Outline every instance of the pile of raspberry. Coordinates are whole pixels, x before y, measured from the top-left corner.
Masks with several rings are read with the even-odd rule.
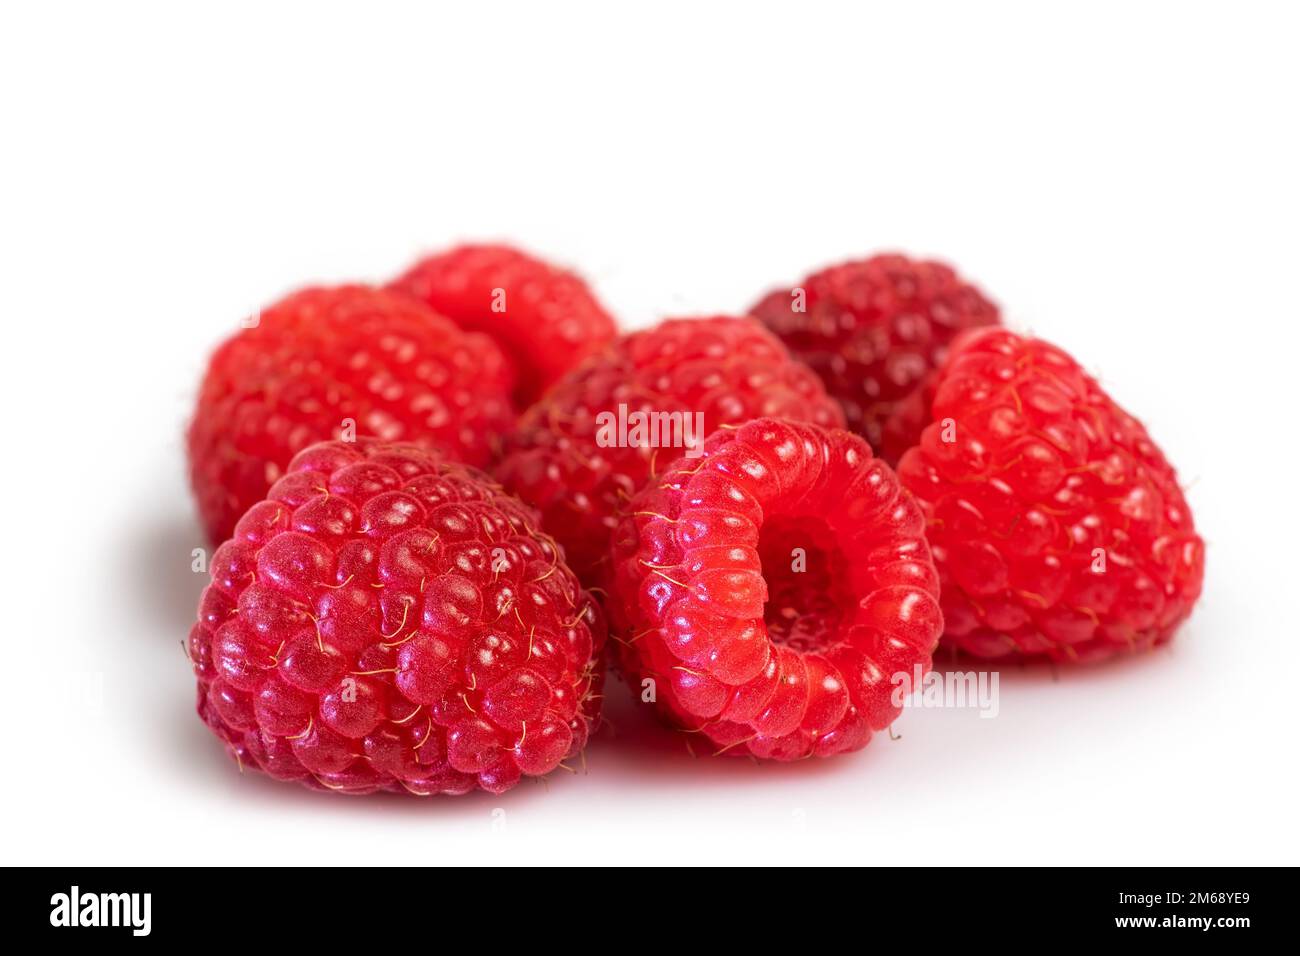
[[[890,254],[837,264],[763,296],[748,313],[672,319],[625,334],[580,275],[509,246],[468,244],[421,259],[390,283],[306,288],[258,312],[212,354],[186,438],[197,508],[215,551],[187,648],[198,683],[198,714],[241,766],[324,791],[430,794],[498,793],[561,768],[575,770],[598,723],[606,667],[612,667],[667,723],[724,754],[785,761],[857,751],[900,716],[899,677],[928,673],[940,642],[959,655],[997,661],[1091,662],[1145,651],[1169,642],[1200,596],[1205,551],[1173,469],[1144,428],[1062,349],[1006,329],[992,300],[947,265]]]

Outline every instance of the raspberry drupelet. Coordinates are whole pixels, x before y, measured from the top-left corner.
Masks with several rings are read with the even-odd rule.
[[[781,338],[795,356],[812,366],[844,409],[849,428],[864,436],[878,454],[892,464],[916,441],[925,422],[907,417],[906,399],[924,386],[955,335],[968,328],[999,323],[999,308],[944,263],[913,259],[897,254],[883,254],[847,262],[810,274],[795,288],[771,292],[751,312]]]
[[[354,285],[300,290],[260,313],[255,324],[225,341],[210,358],[187,437],[191,481],[205,528],[214,545],[228,538],[241,514],[264,497],[296,452],[317,441],[358,435],[413,442],[441,451],[446,457],[480,467],[487,465],[502,434],[514,424],[510,395],[512,381],[504,356],[487,337],[465,332],[419,303],[381,290]]]
[[[989,328],[959,338],[939,375],[930,417],[919,445],[904,455],[898,473],[928,516],[928,534],[941,576],[946,643],[979,657],[1092,661],[1162,645],[1170,639],[1199,596],[1204,572],[1204,547],[1173,469],[1139,422],[1117,405],[1071,357],[1052,344]]]
[[[525,775],[542,776],[584,748],[596,713],[604,623],[596,604],[582,591],[554,541],[537,530],[537,515],[483,475],[413,446],[362,439],[354,443],[324,442],[300,452],[267,496],[239,521],[233,538],[218,547],[187,647],[198,679],[198,713],[242,765],[314,787],[359,794],[382,790],[427,794],[509,790]]]
[[[620,668],[634,683],[653,679],[658,707],[678,726],[701,733],[721,752],[784,760],[859,750],[898,715],[893,675],[927,670],[942,629],[937,573],[925,539],[922,513],[887,465],[874,457],[864,440],[846,431],[766,418],[713,434],[700,459],[681,458],[635,498],[619,525],[613,550]]]
[[[489,335],[511,360],[517,379],[514,399],[521,410],[534,402],[549,386],[588,355],[598,351],[617,335],[616,323],[581,277],[507,245],[467,244],[421,259],[387,287],[425,303],[463,328]]]
[[[564,546],[573,568],[588,586],[605,586],[610,536],[620,510],[651,476],[683,452],[681,448],[652,447],[648,444],[606,445],[600,441],[599,416],[625,408],[630,414],[701,413],[703,437],[719,427],[770,415],[832,426],[843,425],[843,416],[810,369],[792,358],[778,339],[752,319],[717,316],[667,320],[652,328],[624,336],[564,378],[544,399],[523,415],[516,430],[507,438],[504,455],[494,472],[505,486],[542,512],[544,525]]]

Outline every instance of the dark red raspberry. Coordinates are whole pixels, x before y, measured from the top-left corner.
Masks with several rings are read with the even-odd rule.
[[[517,375],[516,402],[521,409],[533,403],[555,380],[617,335],[615,322],[580,277],[510,247],[498,245],[465,245],[421,260],[388,286],[423,302],[466,329],[488,334],[514,363]]]
[[[528,411],[506,443],[506,452],[495,473],[505,486],[542,512],[544,526],[563,543],[572,567],[586,584],[599,584],[599,569],[607,563],[609,541],[619,510],[655,471],[683,453],[681,448],[649,447],[645,442],[629,442],[627,447],[603,447],[598,416],[618,414],[623,405],[629,414],[655,412],[702,413],[704,435],[722,425],[739,423],[761,416],[777,416],[827,425],[842,425],[842,414],[811,371],[791,358],[779,341],[753,320],[725,317],[668,320],[653,328],[624,336],[557,384],[546,398]]]
[[[937,575],[924,535],[922,513],[886,464],[874,458],[863,439],[842,430],[767,419],[716,432],[701,459],[682,458],[633,500],[616,534],[614,579],[623,634],[622,667],[633,680],[654,679],[657,701],[675,723],[701,733],[727,752],[784,760],[854,751],[897,717],[895,674],[927,671],[942,628]]]
[[[1065,352],[1045,342],[990,328],[959,338],[939,375],[931,423],[900,465],[900,476],[927,513],[929,537],[941,575],[947,640],[962,650],[983,657],[1037,657],[1068,661],[1096,660],[1168,642],[1201,593],[1205,551],[1174,472],[1141,424],[1117,405]]]
[[[891,464],[918,439],[923,422],[902,420],[887,426],[897,406],[922,385],[941,361],[952,338],[964,329],[999,323],[999,309],[945,264],[888,254],[832,266],[809,276],[797,287],[768,294],[752,311],[784,341],[794,355],[809,364],[824,379],[828,392],[842,404],[849,427],[863,436]]]
[[[351,793],[406,790],[419,795],[508,790],[524,775],[544,775],[585,746],[594,712],[595,665],[605,634],[603,620],[568,568],[552,539],[536,531],[536,514],[472,468],[443,463],[417,446],[363,441],[319,443],[298,454],[264,500],[240,519],[234,538],[218,547],[188,646],[199,682],[198,713],[241,763],[285,780]]]
[[[417,442],[472,465],[486,466],[498,437],[514,423],[509,397],[512,380],[504,357],[487,337],[468,333],[405,297],[362,286],[305,289],[260,313],[257,324],[228,339],[211,357],[188,434],[191,480],[210,540],[218,543],[229,536],[237,519],[266,494],[295,453],[316,441],[358,435]]]

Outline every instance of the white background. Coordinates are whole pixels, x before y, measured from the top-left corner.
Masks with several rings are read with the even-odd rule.
[[[1296,343],[1300,208],[1295,11],[1276,4],[903,5],[802,4],[481,6],[440,13],[418,6],[220,3],[205,15],[170,4],[6,5],[0,17],[0,308],[3,435],[0,633],[3,637],[3,860],[18,863],[779,862],[1145,864],[1297,863]],[[911,711],[859,755],[789,766],[694,758],[612,689],[616,729],[590,746],[586,773],[458,800],[342,799],[239,774],[193,713],[193,680],[181,649],[202,582],[189,565],[200,538],[185,483],[181,437],[207,351],[253,310],[306,281],[386,277],[423,251],[463,238],[505,238],[582,269],[628,327],[671,313],[741,310],[766,288],[838,259],[890,248],[948,258],[1000,302],[1009,320],[1073,351],[1150,429],[1179,469],[1209,549],[1205,597],[1171,649],[1086,671],[1005,671],[996,720],[969,711]]]

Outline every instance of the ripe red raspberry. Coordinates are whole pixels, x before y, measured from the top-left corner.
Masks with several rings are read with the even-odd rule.
[[[362,435],[421,443],[474,466],[486,466],[498,437],[514,423],[509,398],[511,381],[504,357],[486,337],[464,332],[419,304],[363,285],[301,290],[259,314],[257,324],[228,339],[211,357],[188,434],[191,479],[203,521],[213,543],[227,539],[239,517],[264,496],[296,452],[319,440]]]
[[[621,405],[631,414],[702,412],[704,437],[718,427],[762,416],[784,417],[827,425],[842,425],[842,414],[811,371],[791,358],[779,341],[751,319],[715,317],[668,320],[653,328],[624,336],[557,384],[545,399],[527,411],[506,443],[505,455],[495,471],[502,484],[542,512],[544,526],[563,543],[572,567],[586,584],[597,584],[608,559],[609,541],[619,510],[656,470],[681,454],[681,448],[652,447],[640,440],[621,448],[602,445],[599,416],[618,415]]]
[[[918,439],[923,422],[889,421],[898,405],[919,388],[939,364],[952,338],[964,329],[999,323],[999,309],[946,265],[937,262],[913,260],[893,253],[832,266],[809,276],[794,289],[771,292],[751,312],[782,338],[793,354],[807,363],[821,376],[829,393],[842,404],[849,428],[860,434],[891,464]]]
[[[1140,423],[1118,406],[1067,354],[1050,344],[991,328],[960,337],[940,374],[929,427],[900,463],[900,477],[922,505],[941,578],[947,641],[964,651],[984,657],[1037,657],[1055,660],[1096,660],[1165,643],[1188,615],[1201,590],[1205,549],[1172,469]]]
[[[614,321],[580,277],[512,248],[499,245],[464,245],[419,261],[388,286],[423,302],[466,329],[488,334],[514,363],[517,377],[516,400],[519,409],[531,405],[558,377],[613,339],[618,332]]]
[[[198,680],[198,713],[241,763],[282,779],[350,793],[406,790],[419,795],[507,790],[525,775],[544,775],[585,745],[594,713],[595,664],[605,635],[603,619],[565,564],[553,540],[535,531],[537,515],[472,468],[444,463],[417,446],[362,440],[319,443],[298,454],[265,500],[244,514],[233,538],[218,547],[188,646]]]
[[[631,503],[616,532],[614,580],[625,641],[621,653],[623,671],[635,680],[654,679],[657,702],[674,722],[703,734],[727,752],[784,760],[858,750],[898,716],[893,675],[927,670],[942,628],[937,575],[924,535],[923,515],[886,464],[874,458],[864,440],[843,430],[765,419],[717,432],[707,441],[703,459],[682,458]]]

